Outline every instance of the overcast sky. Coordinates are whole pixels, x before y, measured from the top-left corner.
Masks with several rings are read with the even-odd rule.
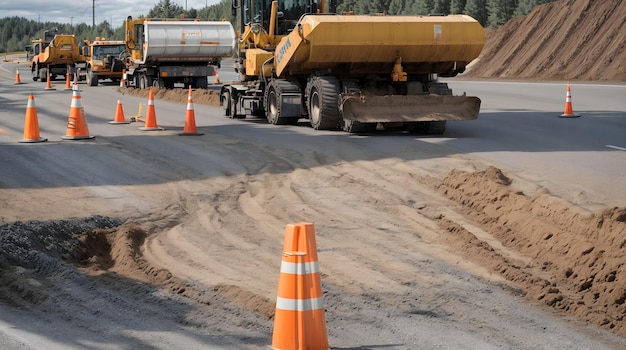
[[[0,0],[0,18],[16,16],[43,22],[54,22],[78,24],[83,23],[92,24],[92,9],[95,8],[95,22],[99,24],[105,20],[112,23],[114,27],[121,26],[127,16],[137,17],[141,15],[146,15],[160,0],[95,0],[94,8],[94,0]],[[221,0],[169,0],[173,4],[177,4],[184,8],[191,9],[191,8],[200,9],[208,5],[218,4]]]

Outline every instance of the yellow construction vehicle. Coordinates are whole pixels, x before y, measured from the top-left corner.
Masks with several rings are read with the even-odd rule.
[[[89,86],[97,86],[100,79],[110,79],[114,82],[119,82],[122,78],[124,66],[123,60],[125,56],[126,46],[124,41],[112,41],[105,38],[96,37],[94,41],[85,40],[80,46],[81,52],[85,62],[84,67],[81,67],[85,73],[86,81]]]
[[[44,31],[44,39],[32,40],[31,51],[31,55],[32,59],[30,64],[33,80],[35,81],[39,80],[46,83],[49,77],[54,80],[58,76],[65,76],[67,72],[73,73],[75,68],[75,64],[80,62],[83,59],[79,52],[74,35],[62,34],[58,34],[57,29]]]
[[[469,120],[478,118],[480,99],[476,97],[454,96],[446,84],[437,81],[437,77],[452,77],[464,71],[467,65],[479,55],[485,43],[484,29],[475,19],[464,15],[438,16],[400,16],[337,14],[335,0],[291,0],[287,1],[251,0],[232,0],[232,12],[238,18],[241,34],[238,39],[238,48],[235,69],[242,79],[238,84],[225,84],[221,91],[220,102],[227,117],[244,118],[248,115],[265,116],[270,124],[295,124],[300,118],[307,118],[314,129],[341,130],[352,133],[371,132],[379,127],[404,129],[432,134],[444,133],[447,120]]]

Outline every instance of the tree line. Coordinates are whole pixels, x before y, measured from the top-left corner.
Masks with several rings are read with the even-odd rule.
[[[356,14],[367,14],[384,13],[390,15],[468,14],[479,21],[484,27],[497,28],[515,16],[527,14],[536,5],[556,0],[337,0],[337,12],[352,12]],[[114,24],[104,21],[94,27],[83,23],[73,25],[57,22],[41,22],[19,17],[6,17],[0,19],[0,53],[21,51],[35,39],[43,37],[43,31],[56,28],[59,33],[74,34],[79,42],[87,39],[92,41],[97,37],[105,37],[111,40],[124,40],[124,23]],[[202,20],[229,20],[235,27],[237,22],[231,13],[231,0],[222,0],[218,4],[207,6],[201,9],[192,8],[186,11],[183,7],[169,0],[161,0],[146,14],[146,18],[174,18],[183,16],[187,18],[196,18]]]

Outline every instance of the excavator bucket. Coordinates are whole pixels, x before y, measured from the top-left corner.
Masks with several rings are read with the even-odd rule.
[[[397,95],[371,96],[350,93],[341,95],[341,104],[340,108],[344,119],[366,123],[380,122],[385,123],[433,121],[462,120],[470,120],[477,119],[481,102],[478,97],[439,95],[434,94],[412,95]]]

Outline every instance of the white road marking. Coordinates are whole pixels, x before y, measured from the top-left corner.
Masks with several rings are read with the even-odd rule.
[[[626,151],[626,148],[612,145],[605,145],[606,147],[618,150]]]

